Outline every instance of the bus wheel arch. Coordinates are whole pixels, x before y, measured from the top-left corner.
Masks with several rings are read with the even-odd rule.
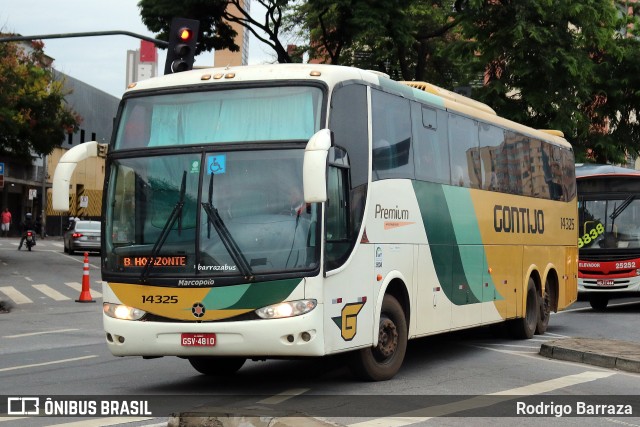
[[[375,345],[355,351],[350,355],[349,366],[353,374],[358,378],[369,381],[382,381],[390,379],[398,372],[402,365],[405,356],[408,341],[409,319],[409,297],[403,281],[395,278],[388,285],[381,297],[380,309],[376,311],[377,329],[374,335]]]

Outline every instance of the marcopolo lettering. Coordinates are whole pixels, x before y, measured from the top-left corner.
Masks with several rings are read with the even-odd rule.
[[[511,206],[495,205],[493,210],[494,216],[494,228],[496,232],[530,234],[543,234],[545,229],[544,218],[544,214],[543,210],[533,209]]]

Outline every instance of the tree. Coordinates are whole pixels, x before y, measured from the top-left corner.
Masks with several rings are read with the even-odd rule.
[[[54,78],[53,71],[47,64],[42,42],[31,42],[31,49],[26,49],[15,43],[0,43],[0,153],[29,163],[33,154],[40,155],[50,154],[64,140],[67,133],[77,131],[82,118],[65,103],[64,97],[69,93],[64,91],[64,82]]]
[[[637,67],[637,59],[631,57],[635,43],[621,39],[617,32],[626,25],[626,18],[619,16],[613,2],[597,0],[567,0],[560,2],[549,0],[470,0],[459,3],[463,37],[450,51],[457,59],[459,66],[467,69],[469,75],[484,76],[484,84],[474,89],[474,96],[490,105],[501,115],[536,128],[553,128],[562,130],[573,145],[580,160],[590,159],[601,162],[623,162],[628,147],[638,147],[640,140],[637,133],[618,139],[623,128],[633,126],[628,118],[632,115],[632,105],[638,106],[636,95],[624,90],[632,76],[627,73]],[[621,107],[625,108],[626,119],[621,120],[618,116]]]
[[[246,28],[259,40],[271,47],[276,54],[278,63],[293,62],[285,47],[280,40],[283,28],[283,14],[290,0],[253,0],[265,8],[264,21],[260,22],[252,17],[241,0],[193,0],[178,2],[171,0],[140,0],[138,4],[143,22],[153,33],[159,33],[157,37],[162,40],[167,40],[172,17],[181,17],[200,20],[200,26],[197,53],[219,49],[227,49],[238,52],[239,48],[234,41],[236,34],[228,22],[235,22]]]
[[[456,37],[455,29],[459,21],[452,16],[454,0],[434,0],[427,2],[418,0],[315,0],[302,3],[296,7],[291,20],[304,33],[308,33],[311,41],[308,47],[311,57],[333,64],[351,65],[386,72],[396,79],[411,80],[428,80],[437,84],[453,84],[456,80],[457,71],[448,57],[442,55],[444,46]]]

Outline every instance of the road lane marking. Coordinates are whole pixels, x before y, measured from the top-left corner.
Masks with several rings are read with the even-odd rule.
[[[26,296],[20,292],[13,286],[4,286],[0,288],[0,292],[4,293],[4,294],[16,304],[20,304],[33,303],[33,301]]]
[[[47,296],[57,301],[70,300],[70,298],[62,294],[61,293],[45,284],[35,284],[37,285],[32,285],[33,287]]]
[[[85,356],[74,358],[57,360],[53,361],[33,364],[16,366],[12,367],[4,368],[0,368],[0,372],[4,372],[9,371],[29,368],[36,367],[45,366],[64,363],[94,358],[98,357],[98,355],[88,355],[90,356]]]
[[[153,419],[153,417],[110,417],[108,418],[92,419],[60,424],[49,424],[48,427],[96,427],[109,426],[121,424],[126,424],[136,422],[144,421]]]
[[[435,417],[441,417],[468,410],[476,409],[527,396],[551,392],[559,389],[605,378],[615,374],[615,372],[586,371],[579,374],[571,375],[498,392],[487,394],[456,402],[428,407],[393,415],[389,417],[374,419],[349,425],[349,427],[399,427],[426,421]]]
[[[12,335],[3,336],[2,338],[19,338],[32,336],[46,334],[60,333],[65,332],[77,331],[80,329],[61,329],[59,330],[45,331],[28,333]]]
[[[65,282],[65,286],[66,285],[70,287],[79,292],[83,291],[82,290],[82,285],[78,282]],[[92,296],[98,298],[102,297],[102,293],[99,292],[92,289],[90,289],[90,292]]]
[[[256,403],[267,404],[273,404],[273,405],[281,403],[287,400],[302,394],[310,390],[309,388],[302,388],[298,389],[291,389],[259,401]]]

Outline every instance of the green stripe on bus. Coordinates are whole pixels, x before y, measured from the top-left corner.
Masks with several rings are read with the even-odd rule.
[[[220,287],[212,288],[202,302],[209,309],[254,309],[281,302],[285,300],[301,282],[301,279],[286,279],[282,280]]]
[[[413,185],[421,212],[429,244],[436,273],[443,290],[452,303],[459,305],[470,304],[487,301],[493,301],[495,286],[490,276],[483,273],[487,264],[483,244],[475,215],[469,215],[474,209],[468,189],[415,181]],[[483,289],[484,282],[488,284],[487,288]]]

